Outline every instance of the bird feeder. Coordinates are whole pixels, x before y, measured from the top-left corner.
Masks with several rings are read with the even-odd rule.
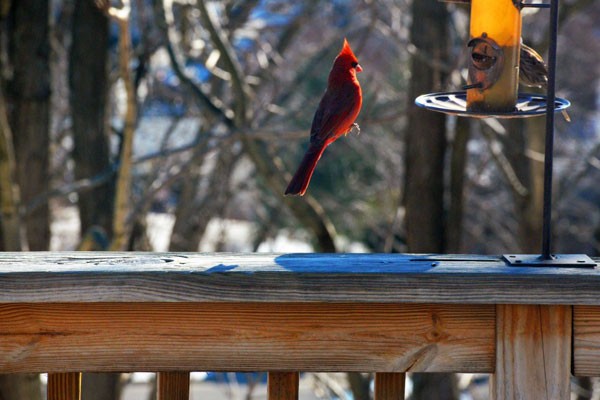
[[[519,74],[519,50],[521,34],[521,17],[520,8],[515,5],[512,0],[471,0],[471,7],[470,40],[467,45],[470,50],[468,70],[469,83],[467,87],[467,110],[479,112],[512,112],[515,108],[517,101]]]
[[[554,114],[571,106],[567,100],[555,97],[555,81],[558,20],[558,0],[550,0],[550,3],[526,3],[521,0],[440,0],[448,2],[470,3],[470,39],[466,45],[469,49],[468,72],[468,80],[462,91],[424,94],[418,97],[414,102],[420,107],[452,115],[479,118],[519,118],[546,115],[546,138],[544,170],[544,196],[542,240],[542,248],[541,255],[528,255],[508,254],[503,257],[509,265],[522,266],[539,266],[556,265],[574,267],[595,267],[595,263],[587,255],[556,255],[551,253],[551,206],[554,130]],[[518,92],[521,37],[521,10],[526,7],[550,8],[549,52],[547,92],[546,96]]]

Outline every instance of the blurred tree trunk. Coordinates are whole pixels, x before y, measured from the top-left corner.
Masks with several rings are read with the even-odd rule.
[[[406,140],[406,166],[405,197],[408,251],[420,253],[443,253],[445,248],[444,189],[444,161],[446,149],[446,120],[444,115],[418,108],[414,105],[410,108]],[[439,90],[445,74],[440,67],[447,61],[448,13],[445,5],[437,0],[420,0],[412,2],[412,23],[410,33],[410,40],[425,57],[413,56],[411,62],[411,75],[409,91],[409,104],[420,94]],[[458,398],[457,383],[453,374],[413,374],[413,400],[449,400]]]
[[[69,61],[69,82],[71,93],[70,102],[73,119],[75,175],[77,179],[89,178],[106,171],[110,167],[109,150],[109,138],[106,129],[106,108],[108,88],[108,73],[107,68],[108,54],[109,26],[107,4],[96,3],[85,0],[76,0],[74,10],[72,32],[73,41]],[[114,212],[114,180],[79,195],[79,207],[82,233],[90,232],[97,225],[107,232],[112,232]],[[95,373],[82,375],[82,398],[93,400],[110,400],[119,398],[120,386],[120,374]]]
[[[213,207],[217,204],[213,201],[208,204],[200,205],[196,199],[201,178],[199,170],[201,166],[193,164],[182,178],[181,190],[175,211],[175,219],[169,245],[169,251],[198,251],[199,242],[210,220],[214,215],[214,211]],[[224,186],[220,185],[216,187],[220,192]],[[213,197],[210,193],[207,197]],[[223,200],[219,204],[224,205]]]
[[[513,190],[515,205],[516,218],[519,224],[518,241],[521,253],[539,253],[541,249],[543,197],[544,186],[543,182],[545,138],[545,118],[531,118],[525,121],[521,120],[508,121],[508,133],[504,148],[508,158],[513,166],[519,180],[528,191],[523,195]]]
[[[108,57],[109,19],[89,0],[75,0],[72,29],[72,42],[69,58],[69,70],[70,104],[72,113],[74,145],[72,156],[75,164],[74,173],[77,180],[93,177],[106,171],[110,168],[109,149],[109,136],[107,132],[106,104],[109,85],[108,78]],[[109,181],[90,190],[78,194],[78,201],[82,235],[95,225],[100,227],[111,236],[114,190],[114,180]]]
[[[14,69],[13,79],[10,83],[8,94],[13,109],[11,118],[17,165],[17,178],[20,186],[23,203],[27,203],[37,195],[47,192],[49,188],[49,157],[50,85],[49,4],[48,0],[22,0],[13,2],[11,12],[10,53],[11,63]],[[47,250],[50,238],[49,217],[49,205],[45,203],[31,212],[25,219],[29,250]]]
[[[0,92],[0,200],[2,247],[4,251],[22,251],[21,236],[21,224],[19,212],[20,200],[18,185],[16,181],[16,169],[12,133],[9,125],[4,96]],[[0,375],[0,400],[42,399],[41,385],[38,374],[12,374],[10,375]]]
[[[409,110],[409,117],[406,138],[406,167],[405,196],[408,251],[413,252],[441,252],[445,250],[444,239],[444,205],[443,201],[444,187],[444,158],[446,147],[445,115],[429,111],[417,107],[413,104]],[[411,28],[411,41],[425,57],[412,56],[411,67],[411,76],[409,92],[409,104],[419,95],[439,89],[444,73],[431,62],[445,62],[447,50],[447,32],[448,14],[444,4],[434,0],[421,0],[412,2],[413,22]]]
[[[112,225],[113,237],[109,249],[115,251],[122,251],[126,249],[131,231],[132,225],[128,220],[132,179],[132,165],[133,139],[137,117],[137,97],[130,65],[132,60],[132,46],[130,34],[130,24],[131,10],[129,0],[121,0],[122,8],[112,8],[110,0],[102,0],[98,3],[119,27],[119,56],[118,60],[119,68],[119,75],[124,84],[126,99],[126,107],[123,119],[123,131],[115,191]]]
[[[13,72],[12,81],[8,82],[7,99],[9,106],[5,107],[3,98],[1,111],[3,180],[1,187],[2,193],[2,220],[3,250],[22,251],[21,234],[21,224],[17,210],[20,205],[18,191],[14,188],[21,186],[22,200],[27,201],[48,189],[49,109],[50,96],[49,51],[49,5],[47,1],[24,0],[17,2],[3,2],[2,13],[3,18],[10,7],[8,28],[9,48],[9,57]],[[5,400],[41,399],[42,393],[38,374],[13,374],[0,376],[0,399]],[[28,215],[26,221],[29,247],[34,250],[46,250],[49,242],[49,206],[45,204]],[[12,111],[10,117],[6,114],[9,107]]]
[[[352,392],[352,396],[354,400],[370,400],[370,385],[372,374],[363,374],[356,372],[351,372],[347,373],[347,377],[350,388]]]
[[[5,400],[35,400],[42,399],[42,391],[39,374],[10,374],[6,375],[0,375],[0,399]]]
[[[0,87],[0,213],[1,235],[2,240],[1,247],[3,251],[21,251],[23,247],[21,241],[21,220],[19,211],[20,203],[20,193],[18,185],[16,182],[16,167],[12,132],[9,124],[4,96]]]
[[[120,374],[114,373],[84,373],[82,376],[82,386],[81,399],[86,400],[119,400],[121,388],[120,379]]]
[[[411,397],[412,400],[422,399],[425,400],[454,400],[459,398],[459,392],[455,376],[454,374],[442,373],[420,373],[412,375],[413,385],[413,393]]]
[[[463,226],[464,202],[464,182],[467,157],[467,147],[470,136],[470,120],[466,118],[458,118],[456,123],[454,139],[452,143],[452,152],[450,158],[450,200],[446,230],[447,234],[447,251],[450,253],[460,253],[462,243],[461,239]]]

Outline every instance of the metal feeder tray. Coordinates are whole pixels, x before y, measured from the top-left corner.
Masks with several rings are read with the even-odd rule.
[[[515,111],[511,112],[475,112],[466,110],[466,91],[460,91],[456,92],[445,92],[425,94],[418,97],[415,101],[416,105],[430,110],[458,116],[480,118],[523,118],[544,115],[546,112],[546,105],[547,101],[546,96],[534,94],[519,93]],[[555,98],[555,112],[562,111],[570,106],[570,102],[567,99]]]

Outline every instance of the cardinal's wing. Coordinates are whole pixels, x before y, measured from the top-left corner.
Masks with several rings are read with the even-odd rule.
[[[328,140],[331,141],[337,137],[348,132],[353,124],[361,105],[361,99],[360,88],[352,82],[351,83],[332,88],[328,88],[322,98],[313,119],[310,139],[312,144],[318,144]]]

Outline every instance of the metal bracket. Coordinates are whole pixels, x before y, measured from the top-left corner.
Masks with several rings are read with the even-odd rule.
[[[539,254],[506,254],[501,257],[511,266],[545,267],[559,267],[594,268],[598,265],[590,257],[584,254],[553,254],[551,259],[543,259]]]

